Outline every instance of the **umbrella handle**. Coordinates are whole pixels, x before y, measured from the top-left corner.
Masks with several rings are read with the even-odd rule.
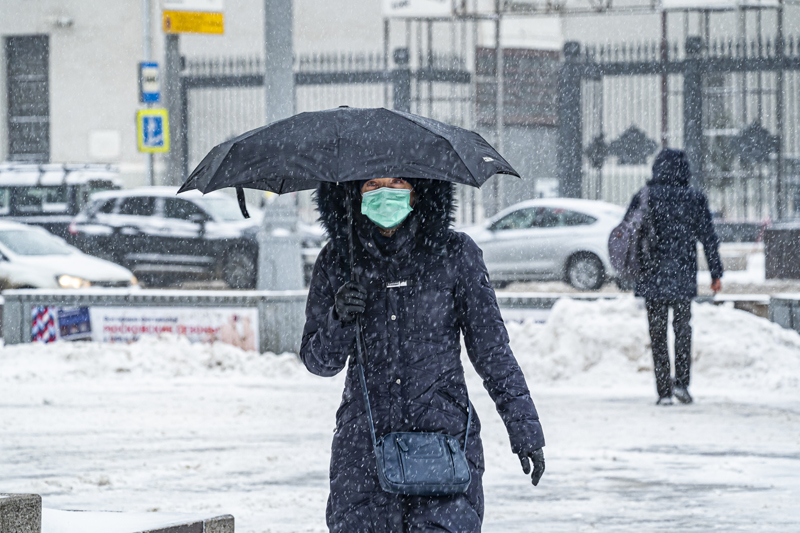
[[[353,215],[351,187],[349,183],[345,183],[347,208],[348,228],[348,241],[349,255],[350,277],[350,281],[357,281],[357,277],[354,270],[355,262],[354,255],[355,251],[354,238],[354,219]],[[356,360],[362,367],[366,365],[367,359],[365,347],[363,344],[362,334],[361,315],[357,315],[356,320]]]

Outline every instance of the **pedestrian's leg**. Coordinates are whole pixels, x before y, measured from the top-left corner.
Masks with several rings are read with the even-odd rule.
[[[690,380],[692,331],[691,324],[691,300],[687,299],[677,301],[673,303],[673,329],[675,337],[675,385],[685,389],[689,387]]]
[[[664,398],[671,397],[672,393],[669,355],[667,341],[668,311],[669,308],[666,302],[662,300],[646,300],[646,304],[653,357],[657,391],[660,398]]]

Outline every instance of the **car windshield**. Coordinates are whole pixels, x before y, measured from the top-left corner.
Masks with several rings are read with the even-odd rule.
[[[197,200],[215,219],[228,222],[235,221],[241,221],[243,218],[237,202],[233,199],[216,197],[218,198],[201,198]]]
[[[42,231],[23,229],[14,229],[12,230],[0,230],[0,243],[14,253],[19,255],[28,256],[61,255],[71,255],[75,250],[60,239],[50,234],[43,230]]]

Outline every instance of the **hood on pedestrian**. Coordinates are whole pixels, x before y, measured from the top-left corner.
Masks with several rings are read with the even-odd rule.
[[[684,187],[688,187],[691,175],[688,158],[684,151],[670,148],[664,148],[656,157],[652,169],[653,176],[648,185],[658,185]]]
[[[401,225],[414,229],[415,234],[414,239],[417,244],[435,252],[444,247],[447,241],[449,229],[454,221],[455,205],[453,184],[442,180],[406,179],[412,185],[416,194],[416,202],[412,211]],[[315,199],[320,216],[319,220],[335,250],[344,255],[348,248],[348,227],[347,188],[351,189],[351,205],[356,231],[363,235],[367,235],[374,231],[377,226],[361,213],[361,195],[358,181],[340,184],[323,182],[316,188]]]

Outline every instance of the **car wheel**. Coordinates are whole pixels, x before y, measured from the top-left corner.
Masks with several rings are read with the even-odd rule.
[[[222,273],[224,281],[233,289],[254,289],[256,285],[257,273],[257,267],[255,259],[252,256],[240,251],[233,251],[226,255],[222,268]]]
[[[577,290],[597,290],[601,288],[605,280],[605,271],[602,263],[595,255],[586,253],[577,255],[572,257],[568,264],[566,275],[568,283]]]

